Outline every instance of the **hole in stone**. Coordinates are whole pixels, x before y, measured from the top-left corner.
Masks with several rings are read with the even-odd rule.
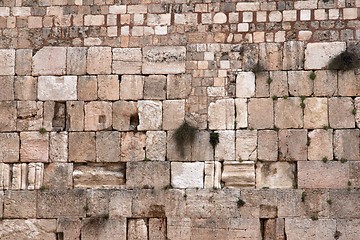
[[[64,240],[64,236],[63,232],[60,232],[56,233],[56,240]]]
[[[105,123],[106,121],[106,116],[104,115],[100,115],[98,121],[100,123]]]
[[[54,131],[61,131],[65,130],[66,126],[66,104],[63,102],[55,102],[54,111],[54,115],[52,121],[52,126]]]
[[[138,125],[139,125],[139,117],[138,113],[134,113],[130,115],[130,127],[132,130],[136,130]]]

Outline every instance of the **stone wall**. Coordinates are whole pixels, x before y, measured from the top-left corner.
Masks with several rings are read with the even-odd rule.
[[[53,240],[91,240],[95,239],[144,240],[211,240],[256,239],[269,240],[324,239],[360,240],[360,42],[360,0],[259,1],[149,0],[0,0],[0,240],[40,239]]]

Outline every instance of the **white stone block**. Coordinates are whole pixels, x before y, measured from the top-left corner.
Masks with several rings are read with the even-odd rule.
[[[140,131],[147,130],[161,130],[162,124],[162,102],[160,101],[138,101],[138,102],[139,124],[137,129]]]
[[[65,76],[61,77],[49,76],[40,76],[38,79],[38,99],[41,100],[67,101],[68,100],[77,100],[77,76]]]
[[[41,49],[33,56],[32,70],[33,68],[33,75],[64,75],[66,71],[66,48],[64,47],[45,47]]]
[[[203,188],[204,184],[203,182],[204,176],[204,162],[187,163],[177,162],[172,162],[171,165],[171,185],[176,188]]]
[[[237,74],[236,81],[236,97],[253,97],[255,94],[255,74],[252,72],[241,72]]]
[[[0,49],[0,75],[14,75],[15,73],[15,50],[13,49]]]
[[[307,44],[305,52],[305,61],[304,68],[307,69],[320,69],[324,68],[328,65],[330,60],[337,56],[346,50],[346,43],[344,42],[325,42],[323,43],[311,43]]]
[[[208,112],[209,116],[208,115],[209,123],[209,129],[220,130],[230,129],[234,129],[235,115],[234,99],[223,99],[219,100],[215,101],[217,102],[210,103]]]

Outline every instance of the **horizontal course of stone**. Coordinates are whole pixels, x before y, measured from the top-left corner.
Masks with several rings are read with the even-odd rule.
[[[93,240],[108,239],[135,240],[232,239],[263,240],[326,239],[357,240],[360,235],[360,0],[257,1],[113,0],[0,0],[0,239]],[[185,142],[177,142],[184,122],[192,125],[185,132]],[[354,67],[347,69],[334,69],[334,58],[341,62]]]

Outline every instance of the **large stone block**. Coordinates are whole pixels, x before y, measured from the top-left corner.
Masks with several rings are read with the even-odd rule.
[[[164,46],[152,47],[148,46],[143,48],[143,59],[142,74],[177,74],[185,72],[185,68],[186,48],[182,46]]]
[[[167,95],[167,99],[181,99],[186,98],[190,95],[191,89],[191,75],[187,74],[180,74],[176,75],[167,75],[167,87],[166,91]]]
[[[19,154],[20,144],[19,137],[18,133],[0,133],[0,162],[8,163],[13,162],[18,162],[19,160]]]
[[[164,101],[163,102],[163,129],[166,130],[172,130],[176,129],[184,122],[185,114],[185,100],[166,100]]]
[[[89,101],[96,100],[98,99],[98,95],[97,93],[98,89],[97,78],[96,76],[91,76],[87,75],[89,76],[79,76],[77,84],[77,98],[78,100]]]
[[[360,215],[360,206],[359,201],[360,195],[358,190],[351,190],[346,189],[342,190],[335,190],[329,191],[329,197],[332,201],[332,203],[330,207],[330,216],[328,216],[332,218],[349,219],[359,219]]]
[[[0,49],[0,69],[2,69],[0,75],[14,75],[15,73],[15,49]]]
[[[235,160],[253,160],[253,161],[257,159],[257,131],[253,130],[237,130],[236,133],[236,153],[234,161]]]
[[[15,77],[14,86],[14,90],[15,94],[14,96],[16,100],[36,100],[37,98],[37,78],[29,76],[17,76]]]
[[[33,75],[37,76],[38,75],[64,75],[66,71],[66,48],[64,47],[45,47],[41,49],[34,55],[32,61],[33,59],[32,65]]]
[[[86,104],[85,105],[85,130],[90,131],[104,130],[111,129],[112,123],[112,103],[110,102],[99,101],[97,102],[90,102]]]
[[[168,131],[167,134],[167,145],[166,143],[167,149],[167,160],[172,161],[190,161],[192,160],[191,156],[192,152],[192,143],[188,142],[186,142],[182,144],[178,144],[175,139],[174,131]],[[183,149],[184,151],[181,150]]]
[[[67,130],[72,131],[83,131],[84,129],[84,102],[82,101],[69,101],[66,103],[67,115]]]
[[[332,160],[333,158],[333,131],[331,130],[327,130],[317,129],[308,133],[308,139],[309,143],[308,150],[308,159],[311,160]]]
[[[6,191],[4,197],[4,213],[3,217],[6,218],[36,218],[36,201],[37,195],[35,191]]]
[[[125,165],[117,163],[111,164],[92,163],[87,165],[75,165],[73,175],[74,184],[74,188],[119,188],[125,184]]]
[[[338,237],[339,240],[356,239],[359,235],[360,237],[360,220],[358,219],[337,219],[336,224],[337,231],[341,233],[339,239]]]
[[[234,100],[232,99],[222,99],[220,100],[215,101],[217,102],[210,103],[208,111],[209,127],[209,129],[219,130],[234,129],[235,115],[235,109]]]
[[[337,72],[335,71],[325,70],[315,71],[316,77],[314,81],[314,95],[317,96],[333,96],[337,95],[338,91],[337,85],[338,87],[337,78]]]
[[[272,128],[273,128],[274,124],[273,100],[269,98],[253,98],[249,100],[248,105],[248,114],[249,128],[259,129]]]
[[[338,55],[346,50],[346,43],[344,42],[324,42],[320,43],[308,43],[305,50],[305,59],[304,68],[307,69],[322,69],[326,67],[329,63],[329,61]]]
[[[80,237],[80,232],[82,225],[82,223],[80,219],[74,219],[68,218],[64,217],[66,218],[59,218],[57,221],[57,230],[56,230],[59,235],[62,233],[64,239],[74,240],[78,240]]]
[[[149,188],[162,189],[170,185],[170,162],[164,162],[146,161],[144,162],[128,162],[126,165],[126,187],[131,189],[138,188]]]
[[[312,129],[317,128],[321,128],[325,126],[328,126],[328,100],[325,98],[308,98],[304,100],[305,107],[304,112],[304,128]]]
[[[120,86],[120,99],[123,100],[136,100],[143,99],[144,78],[143,76],[135,75],[136,76],[129,75],[125,75],[121,77]]]
[[[121,162],[138,161],[143,161],[145,158],[146,136],[144,132],[122,132],[121,135]]]
[[[132,206],[133,194],[132,196],[133,191],[124,190],[121,190],[117,191],[113,191],[110,196],[109,209],[109,215],[111,218],[126,217],[131,217],[132,215]]]
[[[237,74],[236,81],[236,97],[242,97],[246,98],[249,97],[253,97],[255,94],[255,74],[252,72],[241,72]]]
[[[162,124],[162,102],[160,101],[153,101],[145,100],[143,101],[138,101],[138,102],[139,124],[137,129],[141,131],[146,130],[161,130]]]
[[[235,131],[227,130],[223,131],[218,131],[219,135],[219,142],[216,147],[215,150],[215,160],[219,161],[228,160],[230,161],[235,160]]]
[[[21,132],[20,135],[21,146],[20,149],[20,161],[23,162],[48,162],[49,160],[49,137],[48,133],[42,134],[38,132]]]
[[[72,162],[95,162],[96,158],[96,152],[95,133],[91,132],[70,132],[69,135],[69,161]]]
[[[283,62],[283,56],[282,51],[283,53],[282,45],[279,43],[260,43],[259,46],[259,67],[260,67],[266,70],[279,70],[282,68]]]
[[[56,219],[15,219],[13,220],[4,220],[0,222],[0,238],[5,240],[22,239],[34,240],[43,239],[52,240],[56,240]]]
[[[150,75],[150,76],[144,78],[144,99],[162,100],[166,98],[166,76],[162,75]]]
[[[100,75],[97,77],[98,83],[97,82],[98,90],[98,98],[101,100],[108,100],[112,101],[115,100],[119,100],[119,83],[118,76],[116,75]]]
[[[303,112],[301,106],[300,107],[301,102],[300,98],[289,98],[287,99],[278,99],[276,103],[275,104],[275,126],[279,128],[302,128],[303,126]]]
[[[0,112],[2,113],[0,116],[0,131],[16,131],[16,123],[17,115],[16,102],[12,101],[0,101]]]
[[[330,98],[329,101],[329,122],[331,127],[334,128],[354,128],[355,126],[355,115],[353,114],[354,106],[353,100],[349,97],[343,97],[341,98]]]
[[[203,188],[204,184],[203,180],[204,176],[204,162],[187,163],[177,162],[172,162],[171,165],[171,186],[177,188]]]
[[[360,160],[359,152],[360,150],[360,145],[359,147],[360,142],[359,133],[360,133],[359,129],[348,129],[346,130],[336,130],[334,136],[334,154],[336,159],[341,160],[341,159],[346,160]]]
[[[294,184],[295,176],[295,166],[293,163],[285,162],[277,162],[271,163],[267,162],[263,163],[259,161],[256,166],[256,188],[293,188]]]
[[[113,58],[112,69],[113,73],[120,74],[139,74],[141,73],[142,63],[142,53],[141,48],[114,48],[113,51]]]
[[[31,130],[39,130],[43,125],[43,114],[44,110],[43,106],[43,102],[39,101],[38,102],[32,101],[18,101],[17,104],[18,113],[17,120],[17,129],[18,131]]]
[[[101,132],[97,132],[96,135],[96,161],[99,162],[119,162],[120,160],[120,136],[119,132],[115,131],[105,131]]]
[[[339,71],[338,76],[338,83],[339,95],[342,96],[360,96],[360,79],[359,75],[355,75],[355,71]]]
[[[165,161],[166,155],[166,143],[167,145],[166,138],[166,132],[164,131],[147,131],[146,134],[146,158],[150,160],[159,161]]]
[[[0,76],[0,83],[2,87],[1,86],[0,93],[0,101],[14,100],[14,76]]]
[[[283,69],[286,70],[296,70],[303,69],[304,59],[304,48],[305,50],[304,42],[300,41],[288,41],[284,43],[283,54],[284,57],[283,62]]]
[[[109,239],[113,239],[126,240],[126,232],[127,226],[126,219],[124,218],[111,219],[104,217],[99,217],[97,218],[90,218],[84,219],[82,228],[81,229],[81,239],[86,240],[94,240]]]
[[[213,147],[210,143],[210,133],[207,131],[198,131],[195,137],[195,139],[192,145],[191,151],[191,155],[192,161],[212,161],[214,160]]]
[[[68,47],[67,50],[67,74],[74,75],[82,75],[86,74],[87,51],[87,48],[83,47]]]
[[[236,129],[243,128],[247,128],[248,126],[248,108],[247,99],[245,98],[236,98],[235,101],[235,105],[236,123]]]
[[[255,186],[255,166],[254,162],[250,161],[239,162],[237,161],[225,161],[223,165],[223,169],[221,179],[223,183],[224,181],[224,187],[231,188],[254,188]]]
[[[73,164],[71,163],[51,163],[47,165],[46,165],[44,169],[44,188],[49,189],[72,189],[73,187]]]
[[[137,109],[137,104],[136,102],[128,101],[118,101],[113,103],[113,110],[112,114],[113,118],[113,128],[117,130],[123,131],[134,130],[136,129],[139,123]]]
[[[31,75],[32,65],[32,56],[33,50],[31,49],[18,49],[16,50],[16,54],[15,71],[16,75],[22,76],[23,75]]]
[[[279,160],[290,161],[302,161],[300,160],[306,161],[307,159],[307,132],[306,130],[296,129],[293,129],[289,130],[280,130],[279,133]]]
[[[277,161],[278,157],[278,135],[276,131],[270,130],[261,130],[263,131],[258,131],[258,147],[257,145],[258,156],[257,156],[259,160],[268,161]]]
[[[68,133],[66,132],[51,132],[50,135],[50,139],[49,156],[50,162],[67,162],[68,158]]]
[[[73,100],[77,100],[77,76],[65,76],[61,77],[49,76],[40,76],[38,79],[38,95],[37,95],[39,100],[55,100],[62,101]]]
[[[336,230],[336,220],[332,219],[322,219],[315,221],[310,219],[298,218],[285,218],[285,229],[286,235],[288,239],[296,240],[309,239],[314,239],[321,240],[332,239],[334,238],[334,234]]]
[[[287,72],[285,71],[272,71],[271,70],[270,75],[268,80],[271,81],[270,86],[270,96],[273,97],[275,96],[278,97],[288,96],[289,86],[288,88],[288,83]]]
[[[290,95],[295,96],[311,96],[313,92],[313,87],[314,83],[312,79],[310,79],[310,73],[312,72],[306,71],[289,71],[288,74],[288,79],[289,91]]]
[[[111,47],[91,47],[88,49],[87,64],[87,73],[90,74],[111,74],[111,70],[112,56]]]

